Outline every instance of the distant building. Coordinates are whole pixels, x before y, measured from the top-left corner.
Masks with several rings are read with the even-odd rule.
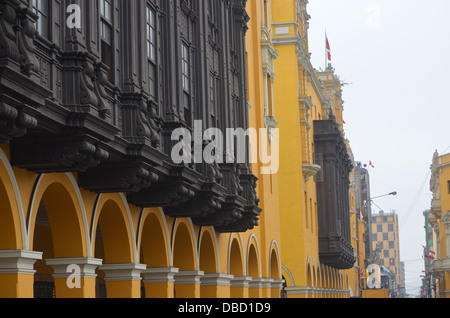
[[[401,298],[405,298],[406,296],[406,292],[405,285],[406,287],[405,280],[405,264],[404,262],[400,262],[400,292]]]
[[[435,298],[435,284],[434,279],[432,279],[431,271],[431,267],[434,260],[435,256],[434,257],[435,252],[433,240],[434,236],[433,231],[433,227],[429,223],[430,214],[430,210],[423,211],[425,222],[425,245],[423,250],[424,256],[424,271],[425,271],[423,280],[422,291],[422,297],[427,298]]]
[[[393,275],[392,283],[390,287],[397,295],[400,290],[401,284],[400,256],[399,241],[399,237],[398,214],[394,212],[392,213],[383,213],[382,211],[377,215],[372,215],[371,222],[372,220],[372,250],[380,250],[380,261],[379,265],[387,267]]]
[[[377,263],[377,256],[375,251],[371,247],[373,246],[372,241],[372,216],[371,203],[370,182],[369,171],[360,163],[358,163],[355,168],[355,177],[358,183],[357,187],[358,189],[358,195],[359,197],[356,205],[358,210],[362,212],[366,226],[364,241],[365,247],[365,263],[366,269],[370,264]]]

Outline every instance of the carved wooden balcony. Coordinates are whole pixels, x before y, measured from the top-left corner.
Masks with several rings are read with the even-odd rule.
[[[140,207],[162,207],[167,215],[178,217],[192,217],[196,224],[214,226],[220,231],[244,231],[257,226],[260,212],[256,195],[256,179],[249,169],[236,165],[176,165],[171,160],[171,133],[178,128],[192,129],[192,120],[216,117],[216,122],[205,125],[248,129],[248,113],[245,82],[245,34],[249,18],[245,10],[246,0],[222,1],[221,6],[214,6],[217,12],[211,18],[206,15],[206,1],[115,1],[111,10],[120,17],[111,22],[111,32],[121,39],[105,51],[98,29],[100,19],[95,1],[81,2],[83,12],[88,12],[80,29],[66,27],[64,17],[49,9],[47,18],[34,13],[20,0],[2,0],[0,6],[0,143],[10,143],[11,162],[14,166],[38,173],[77,173],[80,188],[98,193],[125,193],[130,203]],[[155,58],[150,61],[145,43],[147,29],[144,12],[148,9],[155,13]],[[181,63],[180,50],[183,43],[189,43],[188,53],[191,72],[189,90],[183,85],[180,75]],[[210,106],[210,80],[207,74],[215,74],[217,82],[215,86],[216,94],[224,104],[213,115]],[[37,18],[46,18],[52,34],[38,34],[36,24]],[[213,19],[217,39],[200,35],[209,33],[207,19]],[[224,49],[221,39],[232,39],[233,50]],[[140,14],[141,18],[130,24],[130,20]],[[180,17],[176,17],[170,12],[179,12]],[[181,27],[178,18],[185,22]]]
[[[244,205],[242,216],[238,221],[229,224],[216,227],[216,231],[221,232],[244,232],[253,229],[259,225],[259,217],[262,211],[259,207],[260,200],[257,196],[256,189],[258,179],[253,174],[249,168],[245,165],[240,165],[240,178],[241,184],[243,191],[242,196],[246,201]]]
[[[347,150],[344,138],[339,130],[339,126],[332,112],[330,112],[329,120],[314,121],[315,158],[315,162],[322,167],[316,177],[318,211],[319,229],[319,253],[321,264],[329,265],[339,269],[348,269],[354,267],[355,259],[351,242],[350,214],[349,195],[349,175],[353,168]]]

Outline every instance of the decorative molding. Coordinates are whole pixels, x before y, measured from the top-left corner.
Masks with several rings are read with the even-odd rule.
[[[174,267],[166,267],[164,268],[148,268],[144,271],[142,273],[143,279],[143,283],[171,283],[175,282],[175,281],[174,277],[179,273],[179,269]]]
[[[67,278],[74,274],[71,272],[67,271],[69,265],[75,265],[79,266],[81,270],[80,277],[93,278],[97,278],[96,268],[102,265],[103,259],[87,258],[82,257],[80,258],[62,258],[46,259],[46,264],[53,267],[54,271],[53,278]]]
[[[305,181],[309,181],[310,178],[316,176],[319,171],[321,170],[321,166],[316,164],[303,164],[302,169],[303,169],[303,173],[305,177]]]
[[[266,116],[265,119],[265,125],[268,132],[269,141],[272,142],[275,135],[275,130],[278,126],[279,124],[274,117],[270,116]]]
[[[24,250],[0,250],[0,274],[35,274],[34,265],[37,260],[41,260],[43,253],[39,252],[30,251]]]
[[[244,287],[248,288],[250,285],[251,280],[252,282],[252,278],[247,276],[240,276],[238,277],[234,277],[231,281],[231,287],[233,288],[240,287]]]
[[[146,265],[142,264],[128,263],[129,264],[123,263],[125,264],[106,264],[99,267],[105,274],[104,281],[132,281],[130,280],[138,281],[142,280],[141,273],[146,270]]]
[[[205,274],[205,275],[201,277],[201,285],[204,286],[227,286],[227,287],[231,286],[231,281],[234,277],[233,275],[218,273],[214,274]]]
[[[199,284],[201,283],[201,279],[204,275],[204,271],[179,271],[175,276],[175,284],[178,285],[182,285]]]

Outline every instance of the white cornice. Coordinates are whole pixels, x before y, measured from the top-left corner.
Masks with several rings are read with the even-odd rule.
[[[36,252],[24,250],[0,250],[0,274],[35,274],[34,264],[37,260],[41,260],[43,254],[40,252]]]

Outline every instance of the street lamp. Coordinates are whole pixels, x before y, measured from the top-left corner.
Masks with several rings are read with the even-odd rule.
[[[381,210],[384,210],[382,209],[372,200],[375,199],[387,196],[396,196],[398,193],[395,191],[384,195],[383,195],[371,198],[370,197],[370,202],[374,204],[376,206]]]
[[[390,195],[395,196],[398,194],[395,190],[394,192],[393,192],[383,195],[371,198],[370,200],[373,200],[374,199],[383,197],[388,196],[392,196]]]

